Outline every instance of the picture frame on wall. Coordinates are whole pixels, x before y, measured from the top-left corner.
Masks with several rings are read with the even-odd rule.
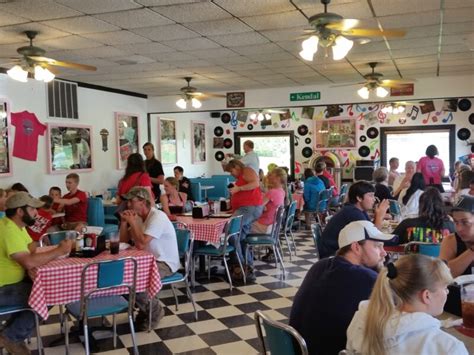
[[[336,119],[327,119],[315,121],[314,139],[315,141],[315,149],[325,150],[330,149],[353,149],[357,147],[357,137],[356,120],[352,118],[338,118]]]
[[[172,119],[163,118],[159,118],[158,132],[159,142],[159,154],[160,160],[163,165],[177,164],[177,142],[176,121]]]
[[[192,121],[191,124],[192,149],[192,163],[195,164],[206,163],[206,123],[201,121]]]
[[[116,132],[117,163],[117,169],[124,169],[127,164],[127,159],[130,154],[139,152],[139,140],[138,136],[139,128],[139,118],[136,114],[116,112],[115,114]]]
[[[10,105],[8,101],[4,98],[0,98],[0,130],[1,134],[0,145],[0,177],[6,177],[12,175],[12,141],[10,134],[10,127],[11,123],[10,112]]]
[[[48,169],[51,174],[59,173],[82,172],[93,171],[93,160],[92,154],[93,150],[92,141],[92,126],[80,125],[48,123]]]

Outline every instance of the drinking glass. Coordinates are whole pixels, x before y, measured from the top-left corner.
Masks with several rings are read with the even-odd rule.
[[[120,245],[120,236],[118,232],[110,232],[108,236],[110,248],[110,253],[113,254],[117,254],[119,253]]]
[[[474,329],[474,283],[468,283],[461,286],[461,298],[462,312],[463,326],[467,328]]]

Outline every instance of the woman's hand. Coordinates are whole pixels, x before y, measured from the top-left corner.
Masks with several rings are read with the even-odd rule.
[[[241,191],[242,191],[240,187],[241,186],[238,186],[234,185],[233,187],[229,189],[230,194],[233,195]]]

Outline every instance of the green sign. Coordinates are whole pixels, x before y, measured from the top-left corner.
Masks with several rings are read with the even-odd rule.
[[[316,100],[320,100],[320,92],[305,92],[303,93],[290,93],[290,101],[297,101]]]

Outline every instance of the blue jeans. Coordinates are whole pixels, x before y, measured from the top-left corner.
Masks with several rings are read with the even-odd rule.
[[[242,224],[242,229],[238,240],[234,240],[237,238],[232,237],[229,241],[231,245],[235,246],[236,253],[231,253],[230,256],[230,264],[238,264],[238,262],[236,254],[240,255],[239,256],[241,261],[249,266],[253,266],[253,254],[250,250],[247,261],[243,254],[245,250],[245,245],[244,241],[249,232],[251,228],[252,223],[258,219],[261,215],[263,211],[263,205],[258,206],[245,206],[241,207],[234,211],[233,216],[243,215]]]
[[[14,342],[19,342],[23,341],[30,336],[35,326],[35,318],[33,313],[29,311],[24,312],[14,313],[8,320],[7,325],[2,334],[10,340]],[[26,279],[22,281],[14,284],[7,285],[0,287],[0,306],[20,306],[29,307],[28,303],[28,299],[30,295],[32,284],[30,280]]]

